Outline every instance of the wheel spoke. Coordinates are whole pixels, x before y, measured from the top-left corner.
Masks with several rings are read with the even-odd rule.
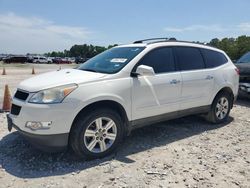
[[[226,101],[223,106],[224,108],[228,107],[228,101]]]
[[[104,140],[100,141],[99,140],[100,149],[101,151],[105,151],[106,149],[106,142],[105,144]]]
[[[96,123],[96,128],[99,129],[103,128],[102,127],[102,118],[98,118],[97,120],[96,118],[95,125]]]
[[[224,117],[222,110],[220,113],[220,119],[223,119],[223,115]]]
[[[114,126],[114,122],[111,120],[105,125],[105,129],[108,130]]]
[[[218,102],[216,106],[218,109],[221,107],[221,104]]]
[[[116,136],[116,134],[111,133],[107,133],[106,138],[111,140],[115,140]]]
[[[96,146],[97,142],[94,138],[87,147],[91,152],[95,146]]]
[[[225,114],[229,111],[228,110],[227,108],[224,108],[223,111]]]
[[[87,129],[85,133],[85,136],[90,137],[94,137],[95,135],[95,131]]]
[[[219,105],[222,106],[222,97],[218,102]]]
[[[216,114],[216,115],[219,119],[220,111],[217,111]]]

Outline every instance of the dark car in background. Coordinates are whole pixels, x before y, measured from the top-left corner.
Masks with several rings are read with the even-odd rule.
[[[66,58],[62,58],[56,57],[58,58],[54,58],[53,61],[52,59],[53,63],[58,64],[71,64],[72,62],[72,61]]]
[[[28,58],[25,56],[10,56],[6,57],[4,60],[3,58],[4,63],[24,63],[28,62]]]
[[[4,60],[6,57],[6,55],[1,54],[0,57],[0,61]]]
[[[75,59],[75,63],[78,64],[80,64],[86,62],[89,58],[76,57]]]
[[[250,52],[248,52],[242,56],[237,62],[236,60],[236,65],[239,70],[240,74],[240,80],[239,87],[240,91],[246,92],[246,93],[250,94]]]

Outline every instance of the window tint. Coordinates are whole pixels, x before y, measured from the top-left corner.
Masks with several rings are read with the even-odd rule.
[[[202,49],[203,55],[205,59],[206,65],[207,68],[211,68],[219,66],[226,63],[228,61],[226,57],[221,53],[216,51],[204,49]]]
[[[204,63],[203,58],[199,49],[198,48],[186,47],[176,47],[176,51],[177,55],[178,63],[180,70],[192,70],[205,68],[205,64]]]
[[[172,48],[167,47],[169,48],[161,48],[155,49],[151,51],[147,54],[144,57],[139,63],[136,67],[136,68],[140,65],[146,65],[151,67],[154,69],[155,73],[171,72],[175,71],[175,66]]]

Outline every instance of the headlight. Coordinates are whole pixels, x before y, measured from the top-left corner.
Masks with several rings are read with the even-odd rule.
[[[61,103],[65,97],[71,93],[71,92],[77,88],[77,86],[76,84],[73,84],[69,85],[61,86],[44,90],[40,91],[36,93],[30,98],[29,102],[32,103],[42,103],[46,104],[53,103]]]

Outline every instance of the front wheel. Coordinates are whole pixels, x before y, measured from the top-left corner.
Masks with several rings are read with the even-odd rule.
[[[224,93],[219,93],[215,98],[211,107],[211,109],[206,118],[209,121],[213,123],[220,123],[225,122],[228,118],[231,108],[233,104],[232,105],[232,100],[230,94],[226,93],[222,92]]]
[[[124,130],[122,121],[119,115],[115,111],[108,109],[102,109],[98,110],[94,110],[88,113],[80,114],[79,118],[75,121],[70,134],[70,144],[75,153],[82,158],[87,158],[91,159],[96,158],[100,158],[108,155],[116,149],[123,137]]]

